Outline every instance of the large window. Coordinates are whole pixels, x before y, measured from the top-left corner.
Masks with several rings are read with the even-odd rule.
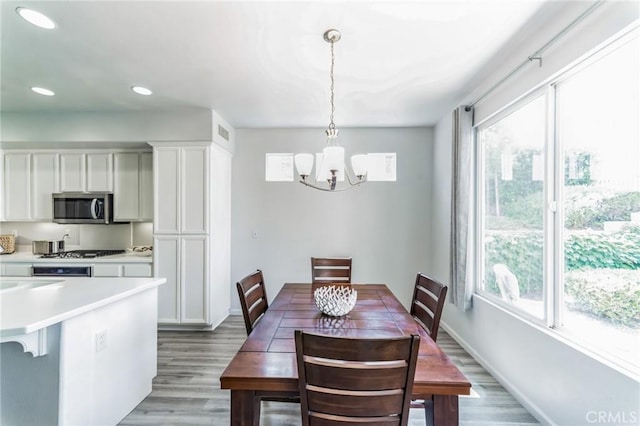
[[[554,330],[632,371],[637,371],[640,366],[640,130],[638,42],[637,33],[619,40],[570,70],[548,85],[477,127],[478,155],[478,225],[480,292],[513,312]]]

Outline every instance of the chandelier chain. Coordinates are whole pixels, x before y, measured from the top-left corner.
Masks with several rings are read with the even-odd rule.
[[[334,65],[335,61],[334,48],[334,44],[335,42],[333,38],[330,42],[331,46],[331,57],[330,80],[330,89],[331,95],[330,99],[331,105],[331,109],[329,129],[333,130],[335,129],[334,118],[335,107],[334,102]]]

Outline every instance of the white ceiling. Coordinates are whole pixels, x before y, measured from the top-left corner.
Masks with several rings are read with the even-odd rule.
[[[329,81],[330,47],[321,37],[327,28],[338,28],[343,39],[335,45],[336,127],[359,126],[373,127],[431,125],[452,109],[508,40],[525,26],[540,25],[531,20],[544,2],[540,0],[395,1],[391,2],[357,1],[254,1],[127,1],[1,1],[1,111],[12,112],[125,111],[201,108],[214,109],[236,127],[325,127],[329,120]],[[59,25],[56,30],[44,30],[30,25],[14,12],[19,5],[42,11]],[[141,85],[154,90],[154,96],[138,96],[130,90],[131,85]],[[47,87],[57,93],[52,98],[30,92],[31,86]]]

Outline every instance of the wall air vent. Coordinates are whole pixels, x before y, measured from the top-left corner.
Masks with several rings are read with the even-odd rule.
[[[218,132],[219,136],[220,136],[226,140],[229,141],[229,131],[220,125],[218,125]]]

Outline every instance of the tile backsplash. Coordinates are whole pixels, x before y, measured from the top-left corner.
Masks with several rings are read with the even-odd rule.
[[[147,222],[103,225],[95,224],[80,225],[74,224],[59,224],[48,222],[1,222],[0,227],[0,234],[6,234],[17,233],[16,245],[17,251],[30,251],[32,240],[60,240],[66,232],[70,234],[66,240],[66,249],[122,249],[136,245],[152,245],[153,222]]]

